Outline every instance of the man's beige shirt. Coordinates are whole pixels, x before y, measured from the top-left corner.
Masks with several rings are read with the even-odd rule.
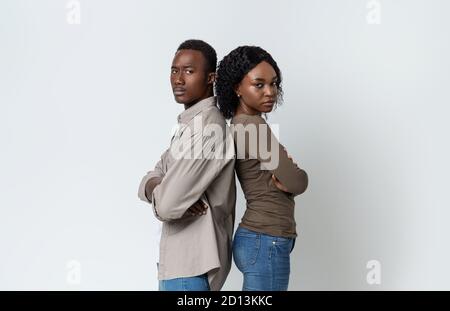
[[[147,173],[140,183],[138,196],[141,200],[151,203],[156,217],[163,222],[160,246],[158,278],[160,280],[201,275],[207,272],[211,290],[220,290],[231,268],[231,244],[234,226],[236,193],[234,166],[235,162],[235,151],[233,137],[224,118],[216,106],[216,97],[210,97],[199,102],[186,110],[178,116],[178,130],[172,138],[169,149],[164,152],[154,170]],[[200,199],[208,205],[205,216],[186,216],[185,211]],[[145,191],[145,184],[153,177],[162,177],[162,183],[156,186],[148,201]]]

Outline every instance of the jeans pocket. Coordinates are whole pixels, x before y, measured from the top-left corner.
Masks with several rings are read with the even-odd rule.
[[[284,256],[289,256],[293,249],[295,240],[294,238],[291,238],[277,237],[275,243],[277,250],[280,254],[284,254]]]
[[[261,239],[260,234],[250,234],[244,233],[240,235],[238,231],[234,238],[233,245],[233,257],[236,265],[238,269],[242,272],[250,266],[256,263],[261,245]]]
[[[276,243],[277,244],[284,245],[291,244],[293,240],[293,238],[290,238],[277,236],[277,237],[274,238]]]

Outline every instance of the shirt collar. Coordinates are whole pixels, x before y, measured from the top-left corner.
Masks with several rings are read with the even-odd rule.
[[[198,102],[184,111],[180,114],[179,114],[177,119],[179,123],[186,124],[198,114],[204,110],[212,106],[216,106],[216,98],[215,96],[211,96]]]

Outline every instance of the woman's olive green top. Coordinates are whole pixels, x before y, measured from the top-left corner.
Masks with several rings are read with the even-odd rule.
[[[284,147],[279,143],[266,122],[260,115],[251,115],[241,114],[233,117],[231,121],[236,149],[237,158],[235,163],[235,169],[246,199],[246,210],[239,226],[269,235],[293,238],[297,236],[294,214],[295,201],[294,196],[301,194],[306,190],[308,183],[307,173],[296,165],[289,157]],[[287,188],[288,192],[284,192],[276,187],[272,178],[272,174]]]

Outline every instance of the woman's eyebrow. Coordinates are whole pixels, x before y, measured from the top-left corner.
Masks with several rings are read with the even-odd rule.
[[[265,81],[265,79],[257,77],[252,79],[255,81]],[[271,80],[273,81],[278,79],[277,75],[276,77],[275,75]]]
[[[256,77],[257,78],[253,78],[254,81],[265,81],[265,79]]]

